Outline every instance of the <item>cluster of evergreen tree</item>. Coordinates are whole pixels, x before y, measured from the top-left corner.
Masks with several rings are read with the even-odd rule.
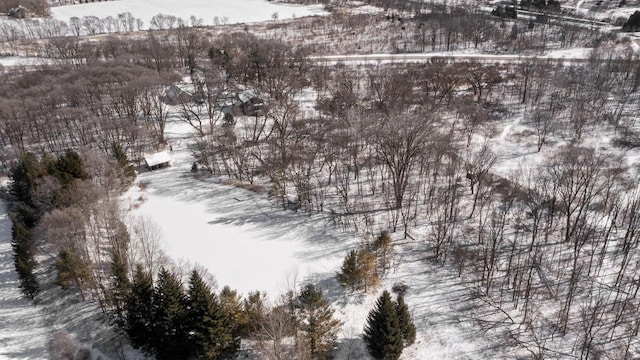
[[[375,308],[371,310],[368,316],[363,338],[370,353],[375,360],[395,360],[399,358],[404,348],[414,343],[416,335],[416,330],[410,315],[408,307],[405,302],[402,294],[398,294],[396,302],[392,300],[389,292],[385,290],[381,296],[377,300]]]
[[[393,251],[393,245],[391,237],[387,231],[382,231],[380,235],[374,240],[372,244],[367,244],[356,250],[351,250],[347,255],[344,260],[340,270],[336,275],[337,280],[343,287],[352,289],[350,291],[361,290],[365,292],[374,287],[379,283],[380,274],[384,274],[390,268]]]
[[[163,268],[159,271],[155,285],[151,275],[138,265],[125,304],[126,315],[123,325],[133,345],[151,354],[155,354],[157,359],[224,359],[233,356],[239,346],[238,328],[235,323],[234,314],[230,313],[221,300],[208,286],[197,271],[192,272],[186,292],[176,275]]]
[[[325,359],[329,358],[333,347],[337,338],[337,333],[341,325],[339,321],[333,318],[334,310],[327,301],[323,298],[322,291],[311,284],[307,284],[302,289],[298,297],[297,304],[298,314],[297,318],[300,325],[300,330],[304,333],[309,352],[314,359]]]
[[[33,231],[42,215],[53,208],[66,206],[69,198],[68,193],[73,187],[77,178],[82,180],[90,178],[82,161],[76,152],[68,151],[58,157],[44,154],[40,159],[31,153],[25,153],[11,169],[10,176],[12,181],[9,190],[12,219],[12,247],[14,251],[14,264],[20,280],[20,287],[26,297],[33,300],[37,296],[40,287],[35,272],[36,263],[35,258],[37,247]],[[50,176],[56,179],[59,184],[58,190],[53,193],[48,205],[37,201],[35,194],[44,176]]]
[[[640,30],[640,11],[635,11],[622,26],[622,31],[627,32],[636,32],[636,31]]]
[[[69,208],[86,199],[77,195],[77,183],[92,178],[83,160],[77,152],[69,150],[58,156],[44,153],[39,156],[32,153],[24,153],[13,165],[10,170],[9,200],[12,223],[12,245],[14,252],[14,264],[20,280],[20,287],[26,297],[33,300],[41,289],[34,271],[37,265],[35,258],[38,246],[33,231],[43,216],[57,209]],[[59,250],[56,262],[59,284],[63,286],[73,285],[89,277],[87,265],[73,248],[64,248]],[[113,144],[112,153],[120,169],[118,175],[123,184],[130,184],[136,176],[121,146]],[[126,256],[117,251],[113,255],[120,257],[115,262],[126,262]],[[128,240],[127,229],[122,224],[122,231],[116,231]]]

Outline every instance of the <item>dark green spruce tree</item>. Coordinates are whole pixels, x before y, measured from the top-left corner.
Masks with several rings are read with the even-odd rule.
[[[639,30],[640,28],[640,11],[635,11],[628,19],[624,24],[622,27],[622,31],[625,32],[635,32]]]
[[[89,174],[86,170],[84,163],[78,154],[74,151],[68,150],[65,154],[61,155],[52,165],[49,170],[50,174],[56,177],[65,188],[69,187],[76,179],[85,180],[90,178]]]
[[[39,292],[40,288],[35,272],[36,262],[35,258],[36,252],[36,245],[31,233],[38,221],[40,213],[34,206],[33,194],[36,189],[38,179],[46,175],[47,171],[34,154],[25,153],[11,169],[10,173],[11,181],[9,188],[12,205],[12,248],[14,252],[14,263],[20,282],[20,287],[25,297],[33,300]]]
[[[220,359],[229,357],[234,354],[239,346],[239,342],[232,334],[233,328],[230,323],[230,319],[225,314],[219,301],[215,295],[205,283],[199,273],[194,270],[191,275],[187,294],[186,321],[188,340],[189,357],[197,359]]]
[[[264,322],[267,311],[266,298],[266,294],[259,291],[251,291],[243,301],[243,309],[244,317],[246,320],[246,326],[240,335],[244,337],[250,337],[257,332]]]
[[[375,308],[370,311],[364,331],[363,338],[368,349],[373,358],[377,360],[397,360],[401,355],[403,348],[403,336],[399,321],[395,302],[391,298],[389,292],[385,290],[382,295],[378,298]]]
[[[333,318],[334,310],[326,300],[322,297],[322,291],[318,289],[312,284],[306,284],[298,297],[298,316],[301,330],[304,332],[309,347],[309,351],[314,358],[322,360],[330,358],[331,350],[336,342],[337,336],[341,323],[337,320]]]
[[[126,301],[126,324],[125,329],[134,347],[142,349],[148,353],[154,352],[152,340],[153,334],[153,298],[154,294],[153,281],[151,275],[144,270],[142,266],[138,263],[131,286],[131,290]]]
[[[37,157],[31,153],[25,153],[12,168],[10,174],[11,180],[11,184],[9,188],[10,193],[16,203],[22,203],[32,207],[34,206],[32,195],[36,187],[37,180],[47,174],[47,170],[41,164]],[[25,224],[30,227],[30,224]]]
[[[175,360],[184,359],[188,357],[187,344],[186,313],[186,299],[182,285],[176,275],[162,267],[159,272],[153,296],[153,341],[156,352],[156,358],[159,360]]]
[[[110,263],[111,276],[109,296],[109,302],[113,311],[116,324],[121,327],[126,323],[125,314],[127,298],[128,298],[131,290],[131,283],[128,276],[129,270],[126,257],[122,252],[115,248],[113,248],[111,252],[111,265]]]
[[[416,329],[411,317],[408,307],[404,300],[404,296],[398,293],[396,307],[400,329],[403,337],[404,347],[411,345],[415,342],[416,334]]]
[[[40,287],[34,271],[35,271],[36,263],[34,258],[35,248],[35,244],[31,236],[31,232],[19,221],[12,219],[12,240],[11,244],[14,252],[14,262],[15,268],[18,274],[20,284],[19,286],[25,296],[29,299],[33,300],[39,292]]]
[[[123,181],[127,186],[131,184],[135,179],[136,175],[134,167],[129,163],[129,160],[122,146],[119,142],[113,142],[111,146],[111,153],[117,162],[121,170],[121,176]]]
[[[339,283],[345,288],[349,288],[354,292],[358,286],[359,287],[362,280],[363,273],[359,265],[358,267],[358,252],[355,250],[351,250],[347,255],[344,260],[339,273],[336,276]]]

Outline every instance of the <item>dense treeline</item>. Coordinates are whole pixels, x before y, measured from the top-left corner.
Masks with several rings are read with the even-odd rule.
[[[188,49],[182,51],[159,43],[159,39],[151,34],[147,39],[128,43],[118,39],[107,40],[98,47],[81,46],[77,39],[58,39],[50,43],[50,54],[61,64],[38,69],[4,74],[0,92],[2,96],[0,111],[3,121],[0,126],[0,144],[11,149],[3,154],[3,163],[26,151],[44,151],[57,153],[71,147],[92,147],[108,154],[114,142],[120,144],[129,157],[136,161],[140,160],[143,153],[164,142],[164,128],[167,118],[167,106],[160,97],[167,86],[177,79],[177,75],[169,71],[188,59]]]
[[[340,324],[333,316],[333,310],[322,296],[322,292],[313,285],[305,285],[298,294],[290,292],[281,303],[271,308],[265,303],[265,296],[258,292],[250,294],[242,301],[234,291],[225,286],[219,293],[213,293],[196,270],[191,273],[187,289],[183,288],[179,278],[173,273],[163,268],[159,271],[155,285],[150,274],[138,265],[130,287],[131,291],[126,301],[126,318],[122,323],[133,344],[160,359],[232,359],[239,349],[241,337],[256,341],[264,355],[276,358],[325,359],[330,356]],[[292,347],[284,343],[291,338],[296,342]]]
[[[151,275],[145,272],[142,266],[138,266],[130,286],[131,290],[125,301],[126,317],[122,323],[134,346],[141,348],[161,359],[186,359],[190,358],[213,359],[231,358],[239,346],[238,327],[228,308],[224,308],[217,295],[213,294],[197,271],[193,271],[189,280],[188,290],[185,292],[179,279],[171,272],[163,268],[159,270],[155,287]]]
[[[9,188],[13,226],[13,243],[15,263],[19,276],[22,289],[26,296],[34,300],[40,288],[36,270],[44,265],[37,262],[35,257],[48,253],[56,254],[54,266],[58,275],[58,283],[63,286],[76,286],[84,299],[86,289],[97,290],[106,284],[106,276],[100,272],[101,264],[94,264],[99,258],[98,239],[89,240],[92,236],[101,237],[98,233],[91,234],[84,228],[83,221],[91,222],[97,220],[91,218],[99,209],[85,197],[89,196],[106,197],[106,192],[113,191],[115,186],[122,187],[130,183],[132,174],[127,164],[123,167],[95,154],[82,156],[70,150],[56,157],[48,154],[38,157],[31,153],[25,153],[12,168],[10,174],[12,182]],[[115,253],[125,246],[122,231],[118,232],[118,228],[124,225],[114,220],[107,225],[113,226],[114,237],[112,245]],[[103,292],[95,297],[106,303],[108,296]],[[107,165],[101,172],[94,167]],[[81,210],[88,211],[82,216]],[[107,214],[100,214],[104,219]]]
[[[15,266],[20,279],[20,286],[26,296],[31,299],[35,298],[39,291],[39,285],[35,272],[37,264],[35,258],[37,254],[37,240],[34,234],[36,226],[43,215],[53,209],[67,207],[72,199],[71,194],[76,180],[80,181],[89,179],[81,159],[75,152],[70,151],[57,158],[46,156],[40,160],[30,153],[26,153],[14,167],[11,172],[12,183],[10,189],[13,212],[12,222],[13,226],[12,231]],[[49,185],[56,184],[46,190],[39,186],[46,179],[51,180]],[[43,192],[49,190],[45,197],[41,197]]]

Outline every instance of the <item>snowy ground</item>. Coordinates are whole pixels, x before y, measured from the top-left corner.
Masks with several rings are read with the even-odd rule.
[[[205,266],[216,278],[220,286],[228,285],[244,294],[254,290],[267,291],[272,298],[287,290],[293,276],[299,281],[318,281],[333,277],[353,239],[333,228],[326,218],[283,210],[266,199],[266,195],[194,178],[190,171],[192,160],[190,153],[184,146],[187,140],[174,141],[173,166],[169,168],[140,174],[137,181],[150,183],[144,191],[135,185],[125,196],[125,204],[129,204],[133,215],[149,218],[160,226],[166,254],[175,260],[185,259]]]
[[[343,323],[336,359],[369,359],[361,337],[367,315],[382,290],[390,290],[394,283],[403,282],[409,286],[406,299],[413,312],[414,319],[418,329],[416,344],[406,349],[402,359],[471,359],[493,357],[492,343],[471,328],[468,320],[470,303],[467,297],[468,290],[456,276],[425,259],[427,252],[422,243],[412,240],[397,240],[397,266],[385,277],[379,289],[367,295],[346,293],[336,282],[335,276],[346,253],[361,241],[355,235],[342,233],[323,215],[311,215],[283,210],[267,200],[265,193],[260,194],[194,177],[190,171],[192,159],[187,148],[190,141],[189,128],[177,123],[168,125],[168,138],[173,148],[172,155],[174,162],[170,168],[139,174],[136,184],[148,183],[144,190],[135,185],[122,199],[134,216],[140,216],[150,219],[159,225],[163,234],[162,239],[167,255],[175,261],[187,260],[201,264],[215,276],[219,287],[227,285],[245,295],[251,290],[267,290],[270,300],[276,300],[279,294],[292,287],[310,281],[322,288],[326,297],[336,307],[336,315]]]
[[[129,12],[136,18],[142,19],[144,29],[148,28],[153,16],[160,13],[174,16],[187,20],[192,16],[203,19],[203,25],[214,25],[214,17],[229,23],[247,23],[271,20],[276,13],[278,19],[282,19],[314,15],[322,15],[326,14],[321,5],[304,6],[274,3],[263,0],[187,0],[177,1],[155,0],[129,0],[127,1],[108,1],[55,7],[51,8],[51,13],[54,18],[68,22],[71,17],[97,16],[103,18],[109,16],[117,18],[118,14]]]
[[[0,199],[0,360],[9,359],[46,359],[46,351],[47,332],[44,318],[41,308],[33,305],[22,297],[17,276],[13,263],[13,252],[11,246],[11,223],[8,216],[5,202]]]
[[[473,303],[469,296],[469,290],[459,278],[445,268],[435,265],[425,258],[429,253],[423,245],[413,240],[395,240],[397,254],[400,265],[385,276],[377,293],[364,296],[342,293],[333,298],[328,294],[337,309],[338,317],[344,322],[336,359],[369,359],[361,335],[369,310],[374,307],[377,298],[383,290],[391,290],[394,283],[403,283],[409,286],[405,299],[410,308],[417,331],[416,343],[404,350],[401,359],[439,360],[444,359],[491,359],[506,358],[499,352],[500,339],[486,339],[486,335],[473,328]]]

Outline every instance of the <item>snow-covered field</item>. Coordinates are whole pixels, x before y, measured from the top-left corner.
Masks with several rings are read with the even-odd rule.
[[[127,12],[131,13],[133,17],[143,20],[143,28],[148,28],[154,15],[161,13],[178,17],[188,21],[191,16],[203,19],[203,25],[214,25],[214,17],[227,23],[247,23],[271,20],[275,17],[282,19],[314,15],[322,15],[326,14],[321,5],[303,6],[275,3],[264,0],[187,0],[177,1],[155,0],[133,0],[121,1],[117,0],[55,7],[51,8],[51,13],[54,18],[68,22],[71,17],[97,16],[103,18],[109,16],[116,18],[119,14]]]
[[[300,214],[276,208],[262,195],[250,191],[196,179],[190,172],[191,161],[189,150],[179,149],[174,145],[173,157],[175,162],[171,168],[143,173],[138,178],[138,182],[149,183],[145,191],[135,186],[125,196],[125,203],[130,203],[133,215],[149,219],[159,225],[166,254],[176,261],[187,260],[204,266],[215,276],[220,287],[228,285],[244,294],[254,290],[266,291],[272,297],[287,291],[293,276],[299,281],[317,281],[333,278],[351,241],[345,234],[338,233],[323,217]]]

